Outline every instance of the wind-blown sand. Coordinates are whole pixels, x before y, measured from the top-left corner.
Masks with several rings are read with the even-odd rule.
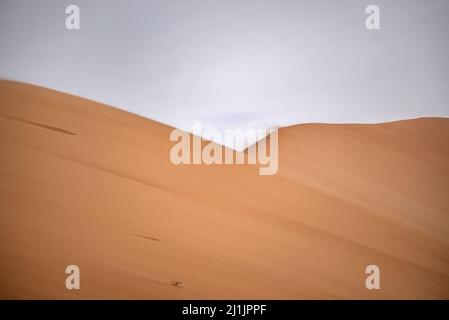
[[[255,165],[172,165],[168,154],[174,143],[169,141],[170,127],[97,103],[47,89],[1,80],[0,87],[0,298],[122,298],[194,299],[201,298],[289,298],[449,298],[449,119],[429,118],[372,125],[333,125],[311,124],[284,128],[279,131],[279,172],[273,176],[260,176]],[[71,264],[79,265],[81,272],[81,289],[69,291],[65,287],[65,267]],[[377,264],[381,271],[381,290],[365,289],[365,266]]]

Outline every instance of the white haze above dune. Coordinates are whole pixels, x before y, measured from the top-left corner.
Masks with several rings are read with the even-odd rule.
[[[191,132],[193,121],[201,121],[205,128],[271,128],[306,122],[356,123],[371,123],[427,116],[449,117],[449,45],[446,37],[449,29],[449,2],[445,0],[426,1],[422,0],[374,1],[353,0],[297,1],[202,0],[150,1],[49,1],[2,0],[0,4],[0,77],[39,85],[99,101]],[[381,30],[371,32],[365,28],[365,7],[370,4],[379,5],[381,12]],[[81,30],[70,31],[65,28],[65,8],[72,3],[78,5],[81,12]],[[233,146],[240,151],[243,145]]]

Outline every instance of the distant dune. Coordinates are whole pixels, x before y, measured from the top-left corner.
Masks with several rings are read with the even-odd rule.
[[[12,82],[0,81],[0,298],[146,298],[150,299],[245,298],[301,299],[306,298],[386,298],[449,298],[449,119],[429,118],[372,125],[333,125],[311,124],[293,126],[279,130],[279,170],[275,176],[260,176],[255,165],[172,165],[168,155],[174,143],[169,141],[170,127],[105,105],[46,89]],[[65,267],[71,264],[79,265],[81,272],[81,289],[69,291],[65,287]],[[381,290],[365,289],[365,266],[377,264],[381,271]]]

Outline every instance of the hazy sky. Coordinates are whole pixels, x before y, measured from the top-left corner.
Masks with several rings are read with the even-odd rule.
[[[0,0],[0,77],[36,84],[106,103],[188,131],[194,120],[201,120],[205,126],[214,128],[282,126],[306,122],[378,122],[424,116],[449,116],[449,1],[445,0],[320,0],[311,1],[289,0],[119,0],[79,0],[75,1],[53,0]],[[79,5],[81,30],[70,31],[65,28],[65,7],[71,4]],[[365,9],[370,3],[380,6],[380,30],[370,31],[365,28]]]

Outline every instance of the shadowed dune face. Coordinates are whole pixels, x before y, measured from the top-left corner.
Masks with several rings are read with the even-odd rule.
[[[275,176],[260,176],[255,165],[172,165],[168,154],[174,143],[169,141],[170,127],[100,104],[49,90],[2,80],[0,90],[0,298],[160,298],[164,299],[231,298],[449,298],[449,143],[449,119],[430,118],[373,125],[300,125],[281,129],[279,133],[279,170]],[[65,287],[65,267],[72,264],[79,265],[81,273],[81,289],[69,291]],[[378,265],[381,272],[381,290],[365,289],[365,267],[372,264]]]

